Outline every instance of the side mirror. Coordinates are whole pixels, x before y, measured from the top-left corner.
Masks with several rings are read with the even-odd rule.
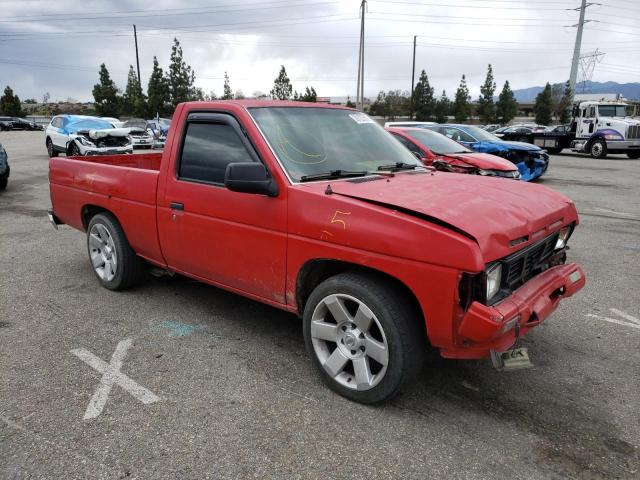
[[[243,193],[261,194],[273,197],[278,196],[278,190],[277,185],[273,179],[269,177],[268,173],[265,167],[262,163],[254,162],[245,162],[241,163],[229,163],[226,168],[224,184],[231,191]]]

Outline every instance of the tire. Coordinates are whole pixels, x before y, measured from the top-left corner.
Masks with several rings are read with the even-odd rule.
[[[640,157],[640,151],[636,152],[628,152],[627,155],[630,159],[639,159]]]
[[[57,157],[58,157],[59,153],[58,152],[54,150],[53,144],[51,139],[47,139],[46,144],[47,150],[50,158]]]
[[[591,144],[589,149],[591,157],[597,159],[602,159],[606,158],[607,154],[607,146],[605,141],[601,139],[595,139]]]
[[[74,140],[68,148],[68,151],[67,156],[82,156],[82,155],[79,148],[75,142]]]
[[[139,284],[144,279],[144,263],[134,252],[128,242],[123,230],[116,218],[111,213],[100,213],[91,218],[87,230],[87,246],[91,265],[97,278],[104,287],[111,290],[123,290]]]
[[[4,179],[0,179],[0,191],[4,191],[7,187],[8,183],[8,178],[2,178]]]
[[[530,143],[527,137],[519,137],[516,141],[524,143]]]
[[[563,150],[560,148],[550,148],[546,150],[549,152],[547,153],[554,155],[558,154]]]
[[[366,404],[376,403],[392,398],[421,371],[427,346],[421,317],[399,291],[373,276],[354,273],[343,273],[327,279],[315,288],[305,306],[303,317],[303,329],[306,348],[324,383],[337,393],[349,399]]]

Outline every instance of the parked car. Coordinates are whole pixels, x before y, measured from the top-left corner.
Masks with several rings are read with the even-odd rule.
[[[8,156],[2,144],[0,144],[0,190],[5,190],[7,186],[10,173],[10,169],[8,161]]]
[[[427,125],[435,125],[435,122],[417,121],[403,121],[395,122],[388,121],[390,122],[385,122],[384,126],[385,128],[394,127],[408,127],[421,128]]]
[[[548,167],[549,155],[539,147],[531,144],[519,142],[507,142],[492,134],[475,126],[456,124],[442,124],[425,127],[451,138],[477,152],[488,153],[504,158],[515,164],[520,172],[522,180],[527,181],[535,180],[544,174]]]
[[[520,172],[513,163],[503,158],[490,154],[474,152],[441,134],[430,130],[419,128],[386,128],[389,132],[427,166],[433,166],[437,170],[461,173],[465,173],[516,179],[520,179]]]
[[[12,130],[21,130],[38,131],[42,131],[44,128],[36,123],[23,118],[11,117]]]
[[[134,118],[128,120],[123,124],[123,128],[132,130],[130,134],[134,150],[135,148],[142,148],[151,149],[154,144],[154,136],[149,131],[147,121],[143,119]]]
[[[493,132],[501,128],[501,125],[499,124],[489,124],[481,127],[483,129],[489,132]]]
[[[149,131],[153,137],[153,148],[164,148],[165,143],[168,132],[170,127],[171,121],[170,119],[162,118],[155,118],[157,119],[147,120],[147,131]]]
[[[100,117],[101,119],[106,121],[113,125],[114,128],[122,128],[125,122],[122,121],[114,117]]]
[[[521,365],[526,352],[509,350],[519,338],[544,321],[562,301],[579,291],[585,284],[584,272],[576,263],[567,263],[567,242],[579,220],[573,201],[541,185],[505,181],[496,189],[497,179],[430,171],[366,114],[341,106],[302,102],[245,100],[178,104],[164,153],[50,159],[50,220],[54,225],[67,224],[86,233],[90,266],[100,284],[113,291],[131,287],[143,279],[144,262],[214,285],[299,315],[303,320],[304,339],[313,363],[328,387],[358,402],[372,403],[392,397],[420,372],[428,344],[448,358],[475,359],[491,358],[498,369]]]
[[[0,116],[0,131],[9,131],[13,129],[12,118],[13,117],[4,117]]]
[[[59,115],[53,117],[45,132],[45,143],[50,157],[57,157],[61,153],[71,156],[124,154],[133,152],[130,136],[130,129],[115,129],[109,122],[97,117],[74,115]]]
[[[504,140],[512,140],[516,141],[527,142],[528,136],[533,132],[533,128],[520,125],[515,125],[501,128],[490,133]]]

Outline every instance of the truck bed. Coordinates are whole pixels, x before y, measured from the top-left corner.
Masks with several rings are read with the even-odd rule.
[[[162,152],[161,153],[136,154],[82,157],[62,157],[50,159],[50,190],[53,208],[58,219],[64,223],[81,230],[86,230],[86,215],[88,211],[106,209],[116,215],[127,234],[129,242],[137,253],[147,259],[157,263],[163,262],[157,235],[150,235],[149,232],[157,232],[156,217],[156,195]]]

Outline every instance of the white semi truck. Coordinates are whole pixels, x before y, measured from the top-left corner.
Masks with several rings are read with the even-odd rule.
[[[573,106],[573,118],[567,129],[563,131],[543,132],[532,133],[532,143],[546,149],[551,153],[559,153],[563,148],[568,148],[575,152],[590,154],[594,158],[604,158],[609,154],[627,154],[629,158],[636,159],[640,158],[640,119],[629,116],[630,111],[629,106],[625,102],[617,101],[583,101]]]

